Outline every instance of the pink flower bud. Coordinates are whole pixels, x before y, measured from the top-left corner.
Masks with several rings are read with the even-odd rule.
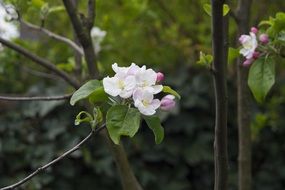
[[[251,65],[254,60],[252,59],[248,59],[243,62],[243,66],[247,67]]]
[[[259,37],[260,42],[264,44],[267,44],[269,41],[269,36],[266,34],[261,34]]]
[[[253,54],[253,59],[258,59],[260,55],[260,52],[255,51]]]
[[[160,72],[157,73],[157,78],[156,82],[158,82],[158,83],[163,81],[164,79],[164,74]]]
[[[165,111],[169,111],[174,108],[176,104],[174,100],[176,98],[172,95],[167,95],[161,99],[160,109]]]
[[[258,29],[255,27],[251,27],[251,32],[252,32],[256,34],[258,33]]]

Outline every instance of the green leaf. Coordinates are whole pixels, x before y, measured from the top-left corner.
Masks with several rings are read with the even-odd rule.
[[[64,6],[53,6],[55,7],[51,7],[49,10],[49,14],[50,13],[60,12],[65,10]]]
[[[93,119],[93,118],[90,113],[89,113],[85,111],[81,111],[76,117],[75,121],[75,125],[79,125],[81,123],[86,122],[90,123]],[[83,117],[84,116],[86,117]]]
[[[93,104],[100,102],[107,101],[108,99],[108,97],[106,93],[105,92],[103,87],[100,87],[96,89],[93,93],[89,95],[89,102]]]
[[[144,120],[145,120],[149,128],[153,131],[155,138],[155,140],[156,144],[160,144],[164,138],[164,129],[161,125],[160,120],[157,116],[144,116]]]
[[[163,91],[162,89],[163,92],[171,94],[175,96],[179,99],[181,99],[181,96],[174,90],[170,87],[168,86],[163,86]]]
[[[240,53],[239,54],[239,49],[237,49],[230,47],[228,51],[228,64],[234,63],[233,62],[237,57],[239,57]]]
[[[87,98],[94,92],[99,88],[103,86],[102,85],[100,81],[96,80],[90,80],[82,86],[76,91],[75,92],[72,96],[70,100],[70,104],[73,106],[77,102],[80,100]]]
[[[255,61],[251,67],[249,73],[248,80],[248,84],[255,98],[259,103],[263,102],[266,96],[275,82],[275,63],[273,58],[272,57],[268,57],[266,58],[262,57]]]
[[[212,9],[211,5],[206,3],[206,4],[203,5],[203,8],[206,13],[210,16],[212,16]],[[228,5],[226,4],[224,4],[223,7],[223,16],[225,16],[229,13],[230,9]]]
[[[31,0],[31,4],[32,6],[38,8],[39,9],[46,3],[42,0]]]
[[[200,50],[200,54],[199,61],[197,61],[197,64],[204,66],[210,67],[211,64],[213,60],[213,56],[208,54],[208,55],[204,53],[201,51]]]
[[[229,13],[230,9],[228,5],[226,4],[224,4],[223,7],[223,16],[225,16]]]
[[[98,107],[94,107],[93,112],[93,116],[94,120],[91,122],[91,126],[94,130],[97,125],[102,123],[103,121],[103,114],[100,108],[97,106]]]
[[[206,13],[210,16],[213,15],[211,13],[211,9],[212,9],[210,4],[207,3],[203,5],[203,8]]]
[[[258,25],[259,27],[265,25],[267,25],[272,26],[273,24],[273,22],[268,20],[263,20],[265,21],[261,21]]]
[[[133,137],[137,132],[139,128],[140,124],[140,113],[137,109],[133,108],[129,108],[128,106],[124,105],[118,105],[111,107],[108,111],[106,117],[106,124],[110,137],[115,144],[119,144],[121,135],[122,136],[126,136]]]

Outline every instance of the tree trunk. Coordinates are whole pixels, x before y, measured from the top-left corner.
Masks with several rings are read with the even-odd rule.
[[[131,168],[128,160],[127,155],[123,146],[122,143],[122,141],[120,145],[115,145],[109,137],[106,130],[104,130],[103,133],[104,133],[104,137],[112,153],[116,163],[121,181],[122,186],[124,190],[142,190],[142,188],[138,181],[137,180]]]
[[[250,101],[251,101],[249,89],[247,83],[248,72],[248,68],[244,68],[242,65],[242,59],[239,59],[237,63],[237,106],[238,110],[237,110],[239,141],[238,166],[238,182],[239,190],[251,190],[251,140],[250,119]],[[250,0],[238,0],[238,6],[236,14],[237,20],[238,30],[238,36],[245,34],[249,32],[249,21],[250,9],[252,1]]]
[[[227,48],[225,28],[225,17],[223,17],[223,4],[226,2],[223,0],[211,0],[212,8],[212,35],[213,43],[212,41],[213,55],[214,57],[212,66],[214,83],[216,108],[215,129],[214,156],[215,158],[215,179],[214,190],[227,190],[228,166],[227,140],[227,94],[226,75],[227,59],[224,57],[227,57]]]

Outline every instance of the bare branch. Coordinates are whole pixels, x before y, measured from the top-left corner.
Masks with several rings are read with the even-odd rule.
[[[68,95],[54,96],[44,96],[28,97],[22,97],[16,96],[18,97],[8,96],[0,96],[0,102],[1,100],[6,101],[48,101],[63,100],[68,99],[73,95],[71,94],[66,94]]]
[[[85,55],[85,59],[87,63],[90,77],[93,78],[98,77],[99,74],[98,69],[96,65],[97,61],[97,58],[95,52],[90,34],[90,29],[92,29],[88,27],[86,23],[82,23],[78,16],[77,11],[73,3],[69,0],[63,0],[64,5],[68,14],[72,24],[75,32],[82,47]]]
[[[88,18],[87,16],[88,26],[89,30],[91,30],[91,29],[94,24],[95,17],[96,15],[96,10],[95,12],[96,8],[95,10],[96,4],[96,0],[89,0],[88,3]]]
[[[105,124],[103,124],[103,125],[94,130],[93,130],[89,133],[87,137],[86,137],[75,146],[67,151],[63,154],[55,159],[48,163],[43,166],[40,167],[32,173],[23,179],[14,184],[11,185],[6,187],[1,188],[0,190],[9,190],[14,189],[20,186],[30,180],[41,172],[48,168],[52,166],[64,158],[77,150],[92,137],[93,133],[95,135],[99,133],[101,130],[105,128]]]
[[[51,74],[52,73],[48,73],[32,69],[32,68],[25,66],[22,65],[20,69],[21,69],[25,72],[32,75],[39,77],[41,77],[54,80],[63,80],[63,79],[53,73]],[[19,65],[18,63],[17,65]]]
[[[84,55],[84,53],[81,47],[79,47],[76,43],[69,39],[65,37],[54,33],[46,29],[32,24],[24,21],[22,20],[20,20],[20,22],[29,28],[34,30],[39,31],[51,38],[59,41],[64,43],[68,45],[72,48],[77,52],[81,54],[82,55]]]
[[[26,49],[14,43],[4,39],[0,37],[0,43],[16,51],[21,54],[30,59],[36,63],[55,73],[62,78],[68,83],[74,87],[75,88],[79,88],[80,85],[79,85],[78,81],[71,77],[66,73],[65,72],[58,69],[54,64],[47,60],[36,55],[32,53]]]

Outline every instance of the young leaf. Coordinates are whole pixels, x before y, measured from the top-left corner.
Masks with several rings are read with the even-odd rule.
[[[210,4],[207,3],[203,5],[203,8],[206,13],[210,16],[213,15],[211,13],[211,9],[212,9]]]
[[[144,116],[144,120],[145,120],[149,128],[153,131],[155,138],[155,140],[156,144],[160,144],[164,138],[164,129],[161,125],[160,120],[157,116]]]
[[[212,55],[208,55],[204,53],[201,51],[200,50],[200,54],[199,61],[197,61],[197,64],[208,67],[210,67],[213,60],[213,56]]]
[[[262,57],[255,61],[251,67],[249,73],[248,80],[248,84],[255,98],[259,103],[263,102],[266,96],[271,88],[275,82],[275,67],[274,60],[271,56],[266,58]]]
[[[203,5],[203,8],[206,13],[210,16],[212,16],[212,12],[211,14],[212,9],[211,5],[206,3],[206,4]],[[230,9],[228,5],[226,4],[224,4],[223,7],[223,16],[225,16],[229,13]]]
[[[90,113],[89,113],[85,111],[81,111],[76,117],[75,121],[75,125],[78,125],[83,122],[87,122],[90,123],[93,119]],[[82,116],[86,115],[85,116],[85,117]]]
[[[170,87],[168,86],[163,86],[163,91],[162,89],[163,92],[171,94],[175,96],[179,99],[181,99],[181,96],[174,90]]]
[[[223,16],[225,16],[229,13],[230,9],[228,5],[226,4],[224,4],[223,7]]]
[[[50,13],[60,12],[65,10],[64,6],[53,6],[55,7],[51,7],[49,10],[49,14]]]
[[[140,113],[137,109],[133,108],[129,108],[128,106],[124,105],[117,105],[112,107],[108,110],[106,117],[106,126],[108,130],[110,137],[115,144],[119,144],[121,135],[122,136],[126,136],[133,137],[137,132],[139,128],[140,124]]]
[[[70,103],[72,106],[75,105],[76,101],[77,103],[78,101],[86,98],[99,88],[103,86],[102,85],[100,81],[96,80],[90,80],[82,86],[76,91],[75,91],[70,100]]]

